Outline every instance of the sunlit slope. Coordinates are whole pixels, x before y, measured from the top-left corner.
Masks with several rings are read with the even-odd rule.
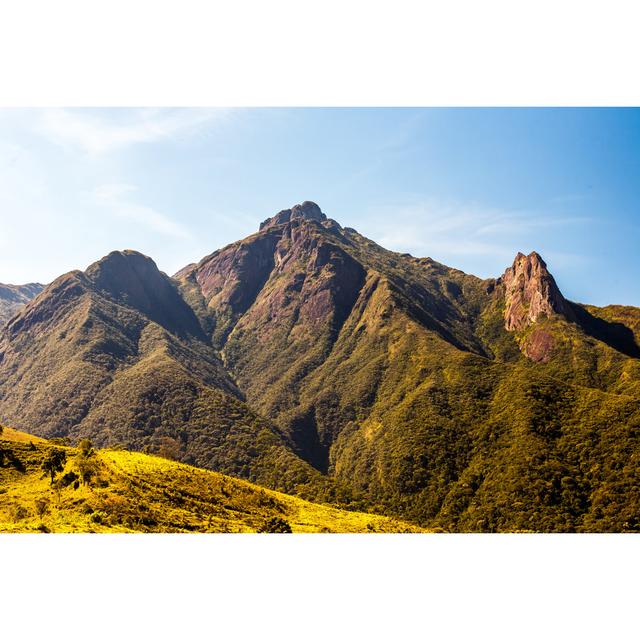
[[[11,442],[15,442],[38,443],[47,444],[47,440],[44,439],[37,436],[13,429],[9,427],[3,426],[0,435],[0,440],[3,440]]]
[[[294,532],[419,532],[418,527],[380,516],[343,510],[311,503],[298,498],[262,488],[251,483],[150,455],[116,450],[82,451],[75,448],[59,446],[5,427],[0,443],[0,532],[251,532],[290,529]],[[63,452],[64,460],[52,483],[50,474],[43,470],[43,463],[53,452]]]

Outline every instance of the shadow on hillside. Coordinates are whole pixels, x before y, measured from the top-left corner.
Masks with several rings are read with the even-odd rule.
[[[288,431],[293,441],[295,453],[316,469],[322,473],[327,473],[329,465],[329,448],[326,444],[322,443],[317,424],[315,414],[315,409],[312,408],[305,413],[295,417],[290,423]]]
[[[605,343],[614,349],[630,357],[636,358],[640,358],[640,347],[636,342],[635,337],[631,329],[623,324],[618,322],[609,322],[593,315],[580,305],[571,302],[571,306],[576,318],[577,322],[585,333]]]

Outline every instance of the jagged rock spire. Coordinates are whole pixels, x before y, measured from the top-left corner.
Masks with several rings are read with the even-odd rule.
[[[562,295],[552,275],[548,272],[546,264],[539,254],[535,251],[526,256],[521,253],[517,254],[512,266],[506,270],[501,279],[505,293],[505,326],[507,330],[514,331],[521,330],[534,323],[540,318],[556,315],[562,315],[571,320],[573,315],[568,303]]]

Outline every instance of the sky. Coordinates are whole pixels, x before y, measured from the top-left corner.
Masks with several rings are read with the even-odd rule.
[[[81,269],[115,249],[135,249],[152,257],[168,275],[227,244],[256,232],[261,221],[304,200],[315,200],[328,216],[390,249],[432,259],[484,278],[500,276],[519,252],[539,251],[567,298],[588,304],[640,304],[640,109],[376,108],[127,109],[0,109],[0,282],[18,284],[34,281],[46,283],[71,269]]]

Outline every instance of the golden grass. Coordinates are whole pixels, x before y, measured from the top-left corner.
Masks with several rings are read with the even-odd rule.
[[[2,435],[0,435],[0,440],[5,440],[15,442],[25,442],[44,443],[48,442],[45,439],[4,426],[3,429]]]
[[[63,487],[60,479],[67,474],[78,473],[83,459],[77,448],[64,447],[68,460],[53,486],[41,467],[43,459],[54,446],[47,441],[5,428],[0,445],[25,467],[21,470],[5,461],[0,470],[0,532],[257,532],[274,519],[288,523],[293,532],[359,533],[364,532],[421,532],[419,527],[381,516],[350,511],[313,503],[288,495],[266,489],[245,481],[149,455],[125,451],[107,450],[96,451],[89,458],[96,472],[87,485],[79,480]]]

